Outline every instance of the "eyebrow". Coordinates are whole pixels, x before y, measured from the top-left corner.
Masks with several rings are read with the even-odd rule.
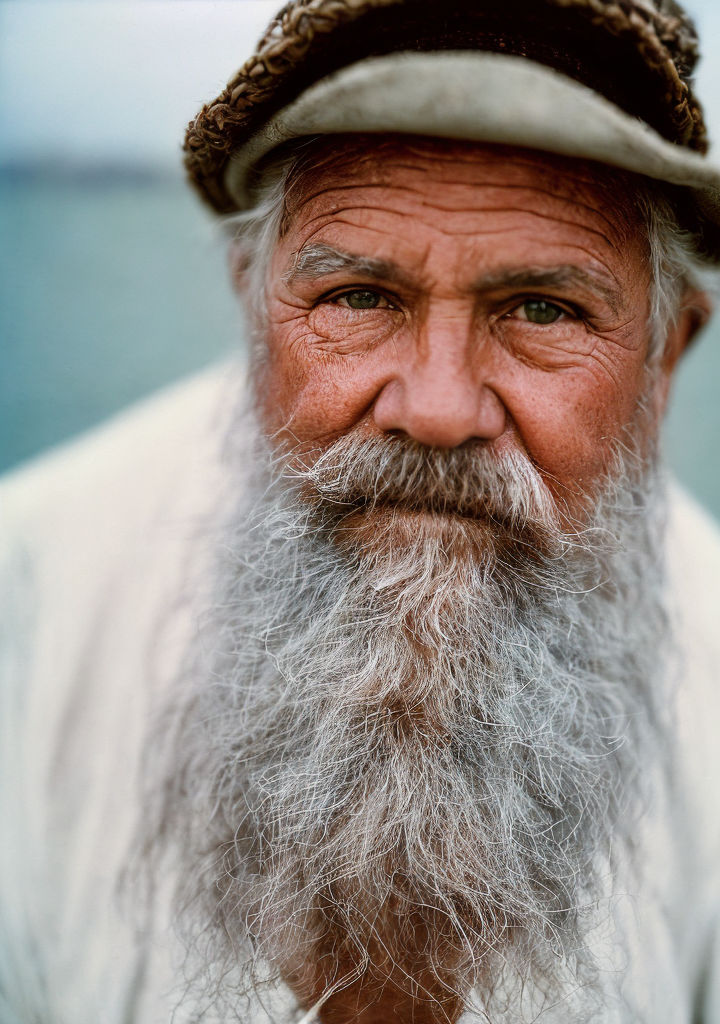
[[[349,271],[363,277],[395,283],[404,283],[408,281],[407,277],[394,262],[378,258],[352,254],[322,243],[312,243],[301,248],[295,255],[292,265],[284,277],[285,283],[291,283],[298,280],[312,280],[341,271]]]
[[[569,264],[547,268],[531,267],[502,270],[481,275],[473,281],[472,290],[479,293],[518,288],[531,288],[580,286],[599,293],[606,301],[614,313],[618,312],[619,287],[612,284],[606,275]],[[412,285],[410,278],[392,261],[349,253],[324,243],[312,243],[303,247],[295,254],[293,262],[284,279],[288,284],[298,280],[312,280],[341,271],[349,271],[365,278]]]

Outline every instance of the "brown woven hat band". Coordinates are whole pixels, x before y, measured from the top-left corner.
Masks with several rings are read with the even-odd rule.
[[[253,205],[251,182],[258,166],[277,147],[298,137],[355,132],[396,132],[513,145],[595,160],[692,190],[702,212],[716,224],[720,223],[720,171],[697,152],[675,145],[588,88],[554,70],[519,57],[477,52],[403,53],[361,61],[319,81],[264,125],[230,160],[225,171],[224,187],[240,210]]]

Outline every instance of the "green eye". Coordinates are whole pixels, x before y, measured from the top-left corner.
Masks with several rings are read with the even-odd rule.
[[[381,301],[381,297],[378,293],[373,291],[358,290],[347,293],[340,297],[346,303],[349,308],[356,310],[364,310],[377,308]]]
[[[563,314],[563,310],[559,307],[543,300],[526,300],[523,304],[521,308],[524,315],[523,318],[534,324],[545,325],[551,324],[557,321]]]

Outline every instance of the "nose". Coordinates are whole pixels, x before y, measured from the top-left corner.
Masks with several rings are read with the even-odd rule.
[[[481,371],[472,369],[465,359],[453,357],[441,345],[423,357],[419,356],[402,365],[381,391],[374,405],[374,422],[384,432],[398,431],[419,442],[431,447],[452,448],[472,439],[495,440],[505,431],[506,411],[503,402],[481,377]]]

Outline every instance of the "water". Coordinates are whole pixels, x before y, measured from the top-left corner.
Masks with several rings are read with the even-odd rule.
[[[133,400],[214,360],[242,345],[241,317],[229,286],[222,243],[213,234],[208,217],[182,181],[150,176],[16,176],[0,175],[0,336],[3,356],[0,377],[0,469],[8,467],[95,424]],[[720,518],[720,405],[716,394],[720,377],[720,317],[685,358],[677,376],[666,433],[666,449],[671,464],[682,481]]]
[[[191,194],[179,180],[94,182],[0,181],[0,332],[3,355],[0,383],[0,465],[9,466],[94,424],[136,398],[215,359],[242,342],[239,312],[227,281],[223,247]]]

